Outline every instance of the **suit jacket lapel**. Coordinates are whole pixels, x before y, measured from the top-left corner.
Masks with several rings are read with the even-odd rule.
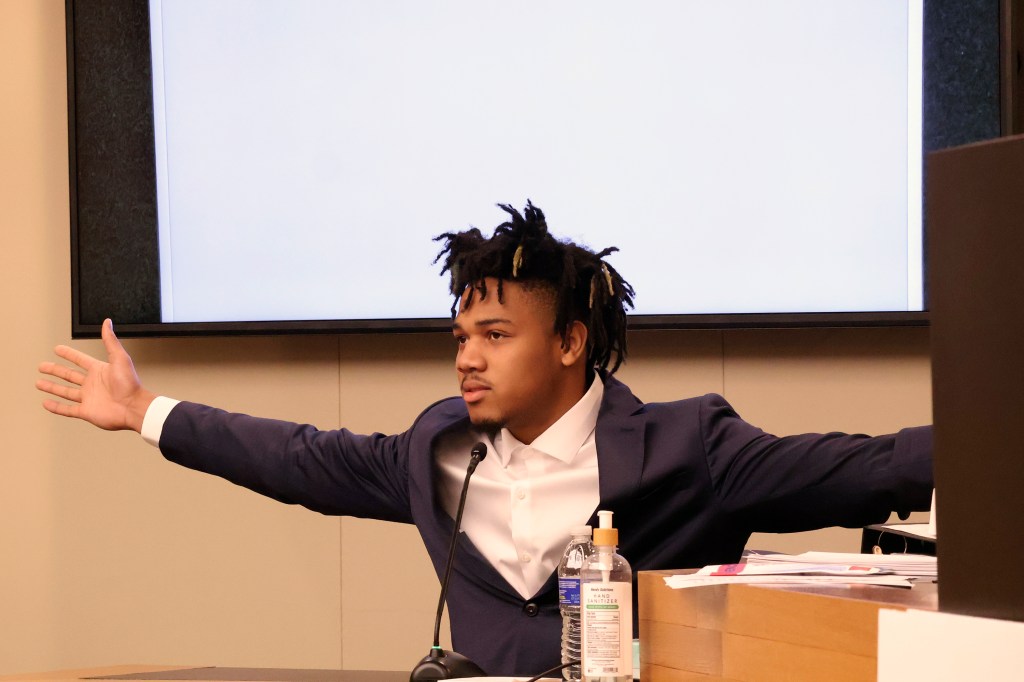
[[[618,506],[633,495],[639,486],[645,458],[644,441],[646,418],[643,405],[626,386],[612,377],[602,375],[605,385],[605,393],[597,423],[596,440],[599,471],[600,506],[605,509]],[[596,512],[591,522],[596,521]]]
[[[438,495],[436,483],[437,470],[434,464],[434,448],[443,434],[454,429],[471,429],[464,405],[460,400],[451,404],[434,424],[424,425],[425,440],[413,444],[409,459],[412,498],[411,503],[413,516],[422,536],[438,575],[442,576],[455,522],[444,510]],[[518,594],[481,553],[463,532],[458,547],[455,568],[472,580],[485,586],[488,591],[502,593],[517,599],[521,598]]]

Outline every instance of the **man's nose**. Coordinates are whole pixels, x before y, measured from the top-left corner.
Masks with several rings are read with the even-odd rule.
[[[456,358],[456,367],[459,372],[466,373],[477,371],[482,371],[485,367],[485,361],[480,349],[479,344],[472,339],[467,339],[461,346]]]

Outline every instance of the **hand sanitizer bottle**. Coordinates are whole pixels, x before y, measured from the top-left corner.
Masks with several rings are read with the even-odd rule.
[[[583,650],[582,665],[584,682],[630,682],[633,676],[632,635],[632,571],[627,561],[617,553],[618,533],[612,526],[612,511],[598,511],[599,527],[593,531],[594,552],[581,570],[581,606],[583,635],[582,646]]]

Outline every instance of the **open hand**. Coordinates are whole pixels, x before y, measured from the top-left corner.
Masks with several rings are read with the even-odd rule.
[[[43,403],[43,407],[54,414],[81,419],[107,430],[141,429],[142,421],[154,395],[143,388],[130,357],[114,334],[111,319],[103,322],[101,334],[108,358],[105,362],[73,348],[61,345],[55,348],[55,355],[76,365],[79,369],[52,362],[44,362],[39,365],[39,372],[67,383],[56,383],[46,378],[37,380],[36,387],[40,390],[67,402],[47,398]]]

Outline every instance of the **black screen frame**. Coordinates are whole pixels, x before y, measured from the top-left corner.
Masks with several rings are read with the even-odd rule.
[[[156,178],[153,146],[148,4],[143,0],[66,0],[71,246],[72,338],[96,338],[104,317],[116,320],[119,334],[126,337],[173,336],[437,332],[450,330],[451,317],[407,319],[315,320],[182,323],[160,323],[159,259],[157,249]],[[1006,84],[999,80],[1012,52],[1004,17],[1008,0],[925,0],[924,8],[923,153],[1004,135]],[[928,325],[928,267],[925,261],[924,312],[877,312],[630,315],[630,329],[697,329],[922,326]]]

